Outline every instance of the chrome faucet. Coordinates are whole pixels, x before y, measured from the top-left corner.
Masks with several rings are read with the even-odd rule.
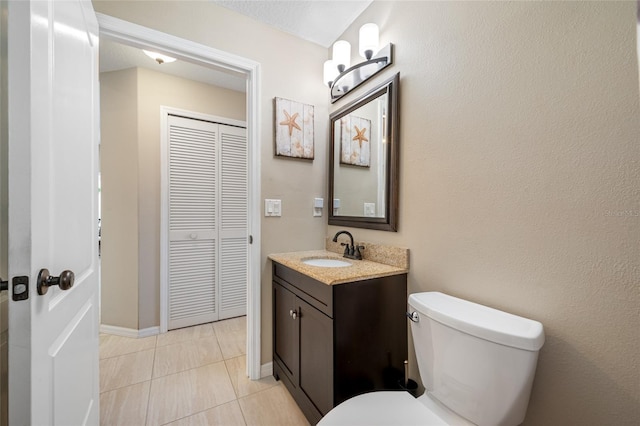
[[[343,257],[358,260],[362,260],[363,258],[360,250],[366,248],[363,246],[355,246],[354,241],[352,234],[346,230],[342,230],[337,232],[333,238],[332,242],[337,242],[338,236],[342,234],[346,234],[350,239],[350,243],[341,243],[341,245],[345,247]]]

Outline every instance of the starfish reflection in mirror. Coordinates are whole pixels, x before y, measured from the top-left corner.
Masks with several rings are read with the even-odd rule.
[[[286,110],[282,110],[286,117],[286,120],[283,121],[278,124],[288,126],[289,130],[289,136],[291,136],[294,128],[301,130],[299,126],[296,122],[296,120],[299,114],[297,113],[290,115]]]
[[[362,148],[362,142],[367,142],[368,140],[365,135],[367,128],[359,129],[358,126],[354,126],[355,129],[357,134],[354,136],[352,140],[357,140],[359,143],[360,148]]]

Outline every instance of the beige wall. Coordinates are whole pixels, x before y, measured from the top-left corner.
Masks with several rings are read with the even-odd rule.
[[[327,54],[325,48],[297,38],[208,2],[194,1],[163,1],[157,2],[93,1],[96,12],[103,13],[251,59],[261,64],[261,154],[261,198],[282,199],[282,217],[262,218],[261,252],[262,298],[261,311],[262,327],[261,340],[262,364],[271,362],[272,354],[271,299],[271,263],[265,257],[270,253],[322,248],[326,231],[326,208],[321,218],[313,218],[313,197],[326,197],[328,121],[328,90],[322,83],[322,66]],[[274,158],[273,99],[277,96],[315,106],[315,161],[310,161]]]
[[[635,1],[623,2],[374,2],[346,33],[344,37],[355,42],[359,26],[368,21],[379,23],[382,41],[396,43],[395,63],[382,77],[401,71],[401,139],[399,233],[352,230],[357,239],[407,246],[411,250],[410,292],[438,290],[541,321],[545,326],[546,342],[541,352],[526,425],[632,425],[640,420],[640,294],[639,281],[640,237],[639,196],[640,119],[636,49]],[[329,236],[339,228],[329,227]],[[417,375],[413,358],[412,375]]]
[[[159,325],[160,240],[160,105],[244,121],[246,108],[245,94],[156,72],[148,69],[138,68],[101,74],[102,138],[103,249],[102,256],[102,323],[135,329],[143,329]]]
[[[127,328],[138,329],[138,272],[138,173],[137,86],[138,74],[136,68],[100,74],[101,140],[100,152],[101,170],[101,224],[102,228],[101,247],[101,320],[102,324]]]

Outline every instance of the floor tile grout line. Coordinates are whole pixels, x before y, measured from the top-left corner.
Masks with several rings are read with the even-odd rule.
[[[138,385],[140,384],[151,380],[151,378],[147,379],[146,379],[136,382],[130,383],[125,385],[119,386],[115,388],[105,390],[100,392],[101,395],[105,393],[106,393],[119,390],[132,386]]]
[[[152,370],[151,377],[149,380],[149,389],[145,413],[144,425],[147,425],[149,414],[149,410],[153,380],[153,369],[155,364],[156,350],[158,348],[154,348],[153,358],[152,363]],[[156,338],[156,342],[157,344],[157,340]]]
[[[221,361],[215,361],[211,362],[192,367],[182,370],[158,376],[157,377],[154,375],[155,371],[155,361],[154,364],[154,368],[152,374],[152,379],[164,377],[169,376],[169,375],[191,370],[197,368],[216,363]],[[172,343],[173,344],[163,345],[159,348],[165,348],[176,345],[188,343],[194,343],[198,344],[200,339],[210,338],[213,336],[206,336],[204,337],[200,337],[192,338],[178,342]],[[222,356],[222,361],[224,361],[224,357],[221,349],[216,337],[215,342],[218,347],[220,355]]]
[[[156,342],[156,348],[169,346],[173,345],[187,342],[191,341],[195,341],[201,339],[215,337],[217,338],[215,331],[215,330],[211,325],[212,323],[201,324],[203,325],[210,325],[212,331],[213,335],[207,335],[199,337],[191,337],[176,341],[171,343],[159,345]],[[166,334],[170,333],[175,330],[171,330],[164,334]],[[198,327],[198,325],[190,327],[193,328]],[[160,336],[160,333],[159,335],[156,336]],[[161,339],[156,339],[159,340]]]
[[[279,380],[275,385],[269,387],[252,393],[238,398],[238,401],[242,399],[247,399],[245,398],[253,397],[259,394],[272,390],[276,387],[280,385],[280,384]]]
[[[191,367],[186,369],[171,373],[161,376],[155,377],[151,376],[151,380],[154,380],[159,379],[178,374],[197,369],[205,367],[227,361],[227,359],[222,359],[218,361],[211,362],[194,367]]]
[[[143,347],[137,350],[126,352],[114,354],[115,355],[105,356],[99,355],[99,360],[103,360],[108,359],[115,358],[126,355],[130,355],[136,353],[145,351],[155,349],[155,344],[154,347]],[[99,348],[99,352],[100,351],[104,350],[101,348]]]
[[[234,402],[238,403],[241,412],[242,414],[242,410],[238,402],[238,398],[233,400],[229,401],[198,411],[182,417],[162,424],[159,426],[165,426],[172,423],[189,418],[190,417],[207,412],[207,411],[215,409],[227,404]],[[243,419],[245,426],[247,424],[243,413]]]
[[[236,400],[236,401],[240,410],[241,416],[242,414],[243,421],[245,426],[249,425],[248,424],[246,416],[239,399]]]
[[[213,363],[207,365],[217,364],[221,362],[224,363],[225,370],[233,391],[235,398],[228,401],[211,406],[199,411],[196,411],[182,417],[161,424],[162,426],[196,415],[207,411],[221,406],[238,400],[237,395],[233,387],[233,383],[224,360]],[[184,372],[192,370],[201,367],[196,367],[191,369],[182,371],[174,374],[177,374]],[[148,415],[149,404],[147,404],[147,417]],[[243,421],[246,423],[243,415]],[[155,380],[153,377],[151,381]],[[166,377],[165,375],[161,377]]]
[[[120,364],[121,362],[121,358],[144,352],[153,351],[155,349],[142,349],[142,350],[135,352],[125,354],[109,358],[101,359],[98,361],[101,362],[107,360],[113,360],[116,364],[116,369],[115,367],[116,372],[121,370]],[[152,372],[151,377],[122,385],[112,388],[104,390],[100,389],[100,394],[114,390],[125,388],[125,387],[141,383],[152,378]],[[110,379],[104,382],[110,381],[109,380],[113,378],[113,373],[104,379]],[[102,386],[102,379],[101,384]]]
[[[239,390],[236,390],[236,387],[234,386],[234,382],[232,378],[231,379],[231,374],[229,370],[229,368],[226,361],[228,360],[223,360],[225,369],[227,373],[227,375],[232,386],[233,392],[234,390],[235,400],[238,400],[239,396]],[[239,387],[239,382],[238,385]]]

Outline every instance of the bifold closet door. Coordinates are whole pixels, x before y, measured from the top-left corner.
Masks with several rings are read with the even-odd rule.
[[[247,260],[247,154],[245,129],[198,120],[174,116],[170,116],[168,121],[169,141],[169,191],[168,328],[172,329],[194,325],[246,314]]]
[[[248,193],[247,148],[246,129],[223,125],[219,125],[220,144],[221,148],[220,163],[220,215],[219,230],[220,252],[220,276],[219,319],[231,318],[237,316],[246,315],[248,267]]]

